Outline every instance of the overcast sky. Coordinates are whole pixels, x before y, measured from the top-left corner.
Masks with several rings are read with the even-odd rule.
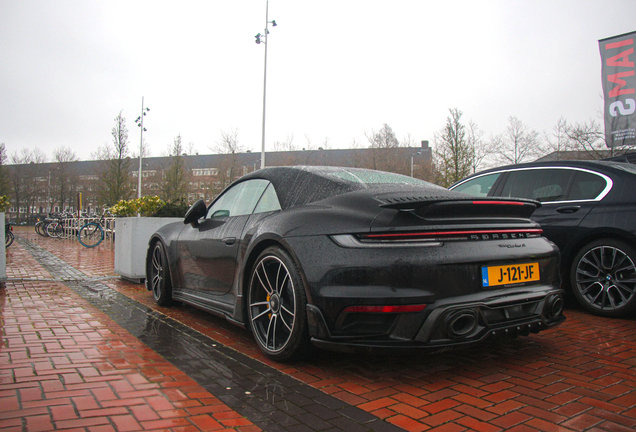
[[[365,134],[389,124],[400,140],[409,134],[414,141],[429,140],[443,127],[449,108],[460,108],[465,122],[472,120],[488,135],[502,133],[513,115],[535,130],[550,131],[561,116],[573,123],[599,118],[602,107],[601,64],[597,40],[636,30],[636,0],[504,0],[500,1],[350,0],[269,0],[269,19],[277,21],[268,38],[266,147],[292,137],[297,148],[322,146],[326,140],[330,148],[348,148],[353,141],[367,147]],[[261,151],[264,45],[255,44],[255,34],[264,32],[266,0],[184,1],[0,0],[0,142],[5,142],[9,155],[24,149],[40,148],[52,159],[53,148],[70,147],[81,160],[91,159],[97,148],[112,141],[111,130],[120,110],[127,121],[131,151],[138,155],[140,135],[134,121],[140,115],[142,96],[150,110],[146,117],[144,138],[153,156],[162,156],[178,134],[199,153],[209,153],[223,131],[238,130],[240,144],[253,151]]]

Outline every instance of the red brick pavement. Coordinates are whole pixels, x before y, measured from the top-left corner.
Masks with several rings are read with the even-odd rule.
[[[566,310],[567,321],[556,329],[506,342],[492,343],[474,349],[443,354],[378,357],[322,353],[310,361],[291,365],[281,365],[270,362],[261,356],[249,333],[222,320],[187,306],[164,308],[154,305],[151,295],[141,286],[117,279],[106,282],[117,290],[223,343],[264,362],[324,392],[410,431],[559,431],[624,431],[636,429],[636,319],[607,319],[593,316],[573,308]],[[87,251],[72,242],[40,238],[39,244],[77,268],[93,275],[112,275],[114,258],[109,245]],[[15,264],[13,258],[21,253],[16,249],[9,250],[8,265],[11,270]],[[34,238],[35,234],[20,229],[16,235]],[[1,363],[4,368],[9,360],[3,356]],[[43,290],[43,294],[51,291],[49,283]],[[21,388],[10,397],[18,398]],[[71,296],[61,287],[65,298]]]
[[[42,280],[10,280],[0,291],[0,325],[2,332],[0,343],[0,431],[35,431],[68,430],[95,432],[153,430],[194,431],[237,430],[248,432],[260,430],[200,386],[61,283],[50,281],[51,276],[16,242],[8,251],[7,278],[38,278]],[[100,263],[91,264],[90,258],[68,251],[65,255],[75,265],[93,275],[102,273]],[[95,251],[95,257],[103,252]]]

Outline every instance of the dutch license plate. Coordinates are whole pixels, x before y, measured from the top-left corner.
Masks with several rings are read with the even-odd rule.
[[[489,287],[501,285],[515,284],[536,281],[540,281],[540,273],[538,263],[524,263],[526,264],[509,265],[482,267],[482,283],[483,287]]]

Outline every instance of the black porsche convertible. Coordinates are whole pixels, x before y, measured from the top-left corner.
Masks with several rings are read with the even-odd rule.
[[[198,307],[250,329],[263,353],[276,361],[290,361],[307,355],[312,347],[346,351],[371,351],[377,349],[421,349],[439,350],[478,343],[490,337],[526,335],[552,327],[563,321],[558,249],[542,236],[541,227],[529,219],[539,202],[521,199],[476,198],[403,175],[362,169],[330,167],[281,167],[263,169],[246,175],[227,187],[209,206],[199,200],[188,211],[183,222],[172,223],[158,230],[150,239],[146,263],[146,285],[159,305],[169,305],[173,299]]]

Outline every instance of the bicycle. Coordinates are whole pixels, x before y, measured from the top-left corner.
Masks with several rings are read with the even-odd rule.
[[[112,215],[107,208],[104,208],[101,217],[97,220],[88,222],[81,227],[78,232],[78,240],[84,247],[91,248],[98,246],[104,239],[108,235],[110,235],[110,229],[107,230],[107,226],[106,217],[111,217]]]
[[[10,223],[5,224],[5,248],[10,247],[13,242],[15,237],[13,233],[13,229]]]
[[[48,237],[48,235],[46,231],[48,225],[54,221],[57,216],[55,213],[48,213],[48,215],[44,220],[40,221],[39,221],[35,224],[34,228],[37,234],[44,237]]]
[[[46,233],[49,237],[65,239],[71,237],[71,231],[70,227],[67,227],[65,221],[74,218],[73,214],[69,213],[66,213],[61,215],[49,222],[46,227]]]

